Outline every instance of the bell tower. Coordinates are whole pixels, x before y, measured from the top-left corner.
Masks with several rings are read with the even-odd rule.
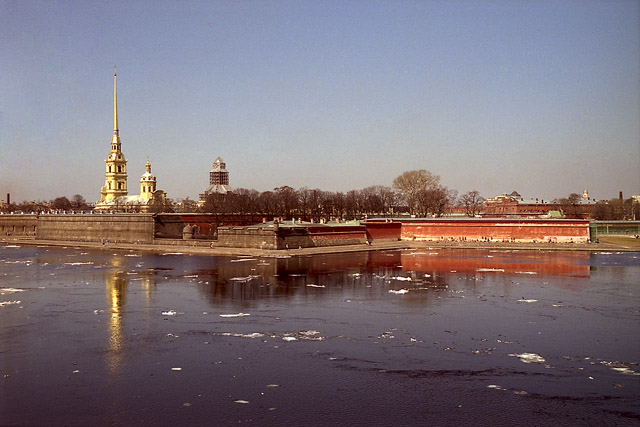
[[[153,198],[153,194],[156,190],[156,177],[151,174],[151,165],[148,159],[145,165],[146,172],[141,176],[140,181],[140,199],[146,202]]]
[[[117,105],[117,75],[115,65],[114,67],[114,125],[113,134],[111,142],[111,150],[106,160],[105,183],[101,191],[101,202],[105,202],[112,201],[122,196],[127,196],[127,180],[126,165],[127,161],[121,151],[121,143],[119,135]]]

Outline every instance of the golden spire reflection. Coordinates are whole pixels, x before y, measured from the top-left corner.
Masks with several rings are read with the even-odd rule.
[[[109,350],[107,354],[107,365],[112,373],[117,373],[121,367],[124,354],[124,337],[122,321],[122,308],[125,304],[126,298],[127,280],[125,272],[119,270],[109,271],[106,277],[106,290],[107,302],[110,308],[109,326],[108,330],[109,336]]]

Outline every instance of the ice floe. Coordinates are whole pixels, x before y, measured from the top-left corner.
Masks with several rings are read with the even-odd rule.
[[[0,295],[10,294],[14,293],[23,292],[25,291],[25,289],[13,288],[0,288]]]
[[[241,317],[250,316],[250,314],[248,313],[237,313],[233,314],[221,314],[218,316],[225,318]]]
[[[409,292],[407,289],[401,289],[399,290],[389,290],[388,293],[397,294],[405,294]]]
[[[257,259],[253,258],[243,258],[239,259],[234,259],[229,262],[240,262],[253,261],[257,261]]]
[[[508,356],[517,357],[524,363],[543,363],[546,361],[541,355],[534,353],[512,353]]]
[[[479,268],[475,271],[482,272],[504,272],[504,269],[500,268]]]
[[[70,265],[74,266],[79,265],[93,265],[94,263],[90,261],[86,262],[69,262],[64,264],[66,265]]]
[[[321,288],[325,288],[325,285],[308,284],[305,286],[310,287]]]
[[[531,303],[538,302],[538,300],[536,299],[526,299],[522,298],[522,299],[517,300],[517,302]]]
[[[164,316],[174,316],[178,313],[174,310],[169,310],[167,311],[163,311],[162,314]]]
[[[247,282],[255,279],[261,277],[258,275],[248,275],[250,276],[238,277],[233,277],[229,279],[230,281],[243,282]]]
[[[640,373],[635,371],[629,367],[633,365],[637,365],[637,363],[625,362],[615,361],[611,362],[605,361],[601,361],[600,364],[610,367],[613,370],[621,373],[627,375],[640,376]]]
[[[537,272],[533,271],[516,271],[515,274],[532,275],[537,275]]]
[[[406,281],[410,281],[413,280],[409,277],[400,276],[390,277],[391,280]]]
[[[235,337],[248,338],[252,339],[265,337],[265,334],[256,332],[248,334],[232,333],[226,332],[228,333],[221,333],[218,335],[225,336],[230,336]]]
[[[13,301],[8,301],[0,302],[0,307],[2,307],[8,305],[16,305],[21,303],[21,301],[20,300],[17,300]]]

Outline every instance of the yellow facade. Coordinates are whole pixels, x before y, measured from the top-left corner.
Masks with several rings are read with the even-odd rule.
[[[151,165],[148,159],[145,165],[146,172],[141,176],[140,181],[140,199],[145,202],[148,202],[153,196],[153,194],[156,190],[156,177],[151,174]]]

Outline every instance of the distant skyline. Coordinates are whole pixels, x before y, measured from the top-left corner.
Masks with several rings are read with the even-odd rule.
[[[209,171],[218,155],[226,161],[231,186],[265,191],[284,185],[342,192],[377,185],[391,186],[393,179],[406,170],[426,169],[440,176],[442,184],[461,193],[476,189],[486,198],[516,190],[525,198],[554,199],[587,190],[597,200],[640,194],[640,1],[628,1],[298,1],[60,1],[0,0],[0,200],[10,193],[12,201],[45,200],[82,194],[90,203],[99,200],[113,127],[113,67],[117,64],[119,129],[127,165],[129,194],[137,194],[147,157],[159,186],[171,199],[195,199],[209,184]]]

